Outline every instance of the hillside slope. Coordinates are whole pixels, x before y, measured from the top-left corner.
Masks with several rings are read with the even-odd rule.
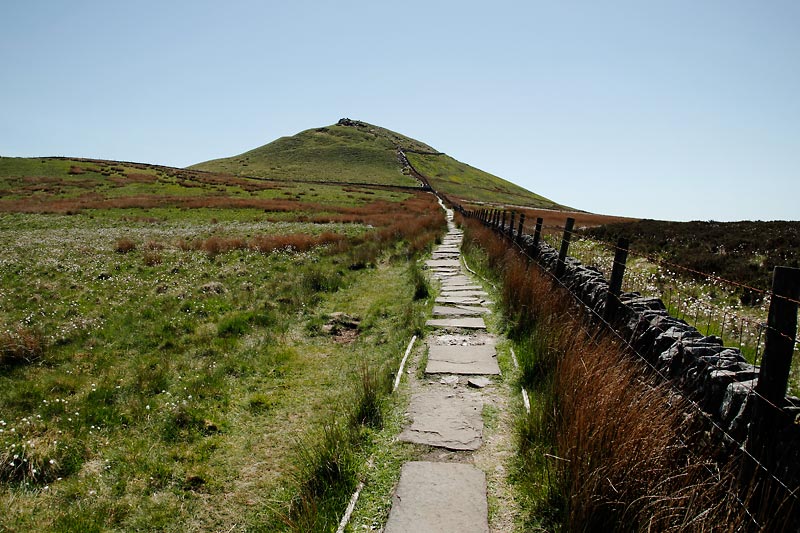
[[[384,128],[359,121],[342,119],[337,124],[304,131],[290,137],[283,137],[271,143],[233,157],[213,160],[194,165],[189,168],[237,175],[275,179],[322,182],[367,183],[397,186],[420,186],[408,164],[425,177],[434,189],[447,195],[456,201],[467,204],[478,203],[507,204],[543,208],[564,208],[559,204],[503,179],[458,161],[419,141]]]
[[[194,165],[189,168],[237,175],[288,180],[359,183],[375,183],[397,186],[419,186],[419,182],[404,172],[398,158],[396,140],[377,131],[337,124],[330,126],[307,130],[290,137],[282,137],[268,144],[233,157],[214,160]]]

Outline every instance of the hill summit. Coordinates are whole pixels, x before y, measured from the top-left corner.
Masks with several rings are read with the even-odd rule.
[[[282,137],[270,143],[235,156],[207,161],[191,166],[192,169],[232,174],[236,176],[293,181],[383,185],[397,187],[422,187],[428,185],[455,200],[470,204],[492,203],[544,208],[561,208],[558,204],[508,181],[461,162],[422,142],[385,128],[349,118],[343,118],[333,125],[306,130],[292,136]]]

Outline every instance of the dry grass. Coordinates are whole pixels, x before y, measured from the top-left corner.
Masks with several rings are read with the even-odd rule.
[[[0,366],[8,366],[31,363],[41,359],[43,357],[45,349],[45,339],[41,332],[34,328],[20,326],[4,331],[0,331]]]
[[[115,252],[122,254],[126,254],[135,250],[137,246],[135,242],[128,238],[124,237],[117,240],[115,247]]]
[[[547,274],[516,252],[509,252],[505,243],[475,220],[467,220],[466,246],[480,246],[502,282],[502,303],[510,322],[511,335],[525,349],[520,355],[524,385],[537,391],[538,406],[523,424],[520,454],[524,478],[534,481],[527,490],[540,490],[542,484],[550,486],[543,492],[535,512],[559,517],[553,520],[569,531],[623,530],[628,531],[731,531],[751,528],[736,482],[737,466],[731,456],[721,457],[721,443],[709,437],[704,419],[666,385],[659,382],[636,357],[626,352],[611,334],[605,336],[586,321],[583,312],[566,291],[555,285]]]

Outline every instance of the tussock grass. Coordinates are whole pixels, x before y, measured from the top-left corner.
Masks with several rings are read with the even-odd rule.
[[[137,244],[129,238],[125,237],[116,240],[115,251],[121,254],[126,254],[133,251],[137,249]]]
[[[532,411],[518,420],[519,455],[516,476],[529,512],[528,527],[573,531],[618,530],[643,531],[731,531],[750,526],[735,477],[737,470],[734,458],[721,456],[704,423],[683,399],[653,378],[646,368],[609,336],[593,330],[567,292],[554,285],[547,276],[516,253],[510,253],[493,234],[474,221],[466,221],[465,249],[479,250],[502,284],[502,304],[508,317],[510,336],[517,342],[522,384],[531,390]]]
[[[423,273],[416,261],[411,261],[409,269],[409,274],[414,287],[414,300],[422,300],[428,298],[432,293],[431,287],[427,277]]]
[[[34,327],[17,326],[0,332],[0,367],[32,363],[43,358],[45,353],[46,341],[41,331]]]

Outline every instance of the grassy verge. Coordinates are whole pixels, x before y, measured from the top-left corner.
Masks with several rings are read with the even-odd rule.
[[[653,381],[651,376],[610,339],[603,338],[583,323],[580,310],[571,306],[569,295],[559,291],[538,268],[507,249],[492,233],[476,223],[466,222],[465,248],[474,264],[494,271],[502,287],[502,304],[509,324],[508,336],[515,342],[521,366],[521,384],[531,391],[531,414],[522,416],[518,423],[518,461],[514,477],[526,509],[525,529],[570,530],[596,530],[600,529],[698,531],[719,528],[732,530],[747,523],[744,511],[736,496],[732,464],[717,455],[717,449],[706,439],[704,426],[681,399]]]
[[[339,488],[342,495],[362,472],[353,469],[381,426],[387,369],[401,354],[410,331],[418,329],[416,287],[406,261],[432,242],[444,223],[429,217],[421,197],[418,212],[398,202],[394,223],[371,228],[356,224],[273,223],[250,219],[237,209],[164,210],[146,221],[132,210],[90,210],[73,215],[11,213],[0,215],[0,292],[2,357],[0,371],[0,490],[0,529],[65,531],[121,529],[187,531],[303,528],[306,524],[330,524],[340,498],[326,488]],[[324,329],[337,311],[359,319],[349,336]],[[249,246],[258,239],[271,239],[277,246]],[[339,237],[317,241],[326,231]],[[300,442],[307,455],[295,454]]]

